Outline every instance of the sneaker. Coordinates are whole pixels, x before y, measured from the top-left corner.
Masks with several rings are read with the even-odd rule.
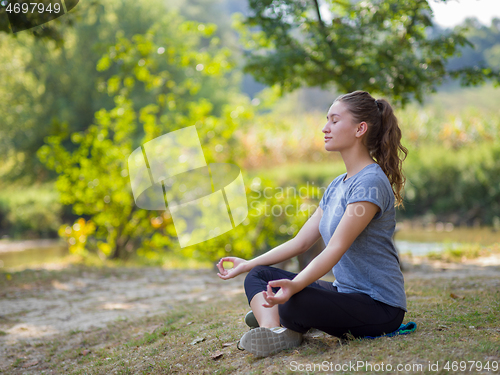
[[[252,329],[259,327],[259,324],[254,315],[252,310],[250,310],[246,315],[244,321],[245,319],[245,323]]]
[[[267,328],[263,327],[259,327],[249,331],[243,335],[239,343],[240,347],[248,351],[258,357],[265,357],[271,354],[276,353],[284,349],[292,348],[301,345],[303,337],[301,333],[282,327]]]

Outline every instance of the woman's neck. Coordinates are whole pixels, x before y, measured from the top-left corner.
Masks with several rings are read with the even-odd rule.
[[[359,172],[369,164],[374,164],[375,162],[370,156],[368,150],[364,147],[362,148],[351,148],[340,152],[346,168],[347,173],[346,180]]]

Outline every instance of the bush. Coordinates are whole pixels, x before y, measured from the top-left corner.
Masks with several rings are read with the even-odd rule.
[[[405,210],[400,210],[401,217],[409,217],[433,214],[439,219],[452,221],[456,224],[471,224],[478,220],[483,224],[491,225],[500,211],[500,144],[496,144],[483,142],[479,145],[469,146],[454,150],[439,146],[423,146],[417,149],[410,150],[405,166],[407,181],[405,199]]]
[[[0,236],[8,235],[9,237],[18,239],[23,237],[34,238],[44,238],[51,237],[56,238],[58,229],[61,224],[62,207],[59,201],[59,196],[56,190],[50,185],[26,187],[17,189],[5,189],[0,194],[0,226],[1,224]]]
[[[71,226],[64,226],[60,232],[69,242],[71,251],[80,255],[97,254],[100,258],[125,259],[136,253],[142,257],[153,260],[168,252],[179,252],[179,246],[172,218],[168,211],[139,209],[132,194],[127,161],[132,152],[141,145],[164,134],[196,124],[206,162],[232,162],[240,151],[235,145],[233,134],[238,127],[243,128],[253,112],[248,98],[235,92],[225,81],[225,75],[230,73],[235,64],[228,48],[218,48],[218,40],[214,35],[215,25],[201,25],[196,22],[183,20],[174,13],[168,13],[145,33],[129,39],[118,33],[116,44],[110,47],[97,64],[97,70],[115,69],[117,73],[105,83],[108,93],[114,97],[116,107],[111,110],[101,109],[95,113],[95,121],[83,132],[70,133],[64,122],[55,134],[45,138],[46,144],[39,149],[37,154],[41,162],[59,174],[56,184],[62,204],[72,206],[73,213],[81,217]],[[229,96],[217,116],[214,112],[213,96]],[[134,94],[134,86],[144,92],[140,101]]]

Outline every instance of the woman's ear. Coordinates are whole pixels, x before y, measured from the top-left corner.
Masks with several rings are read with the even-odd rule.
[[[357,129],[356,133],[356,137],[360,137],[365,134],[368,128],[367,123],[363,121],[364,122],[359,123]]]

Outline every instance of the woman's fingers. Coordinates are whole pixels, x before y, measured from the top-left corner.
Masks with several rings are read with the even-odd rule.
[[[220,262],[216,264],[218,265],[216,265],[219,271],[219,273],[223,274],[228,271],[225,271],[222,264],[222,260],[220,261],[218,261]]]
[[[274,293],[270,285],[269,284],[268,282],[267,287],[267,294],[271,296],[274,296]]]
[[[287,279],[283,279],[279,280],[275,280],[268,282],[267,286],[267,290],[263,292],[264,298],[266,302],[263,306],[266,307],[271,307],[278,304],[282,304],[288,301],[290,297],[290,292],[289,287],[291,287],[291,281]],[[272,289],[274,287],[278,287],[280,288],[277,293],[274,293]]]
[[[286,287],[290,281],[291,280],[285,279],[280,279],[276,280],[272,280],[268,282],[268,286],[270,285],[273,287]]]
[[[262,306],[268,308],[272,307],[276,304],[272,302],[273,295],[272,297],[272,291],[271,289],[271,294],[268,293],[268,291],[264,291],[263,294],[264,300],[265,298],[266,303],[263,303]]]
[[[223,269],[223,272],[219,272],[218,275],[221,278],[225,280],[229,279],[235,276],[234,275],[234,274],[227,270]]]
[[[217,265],[216,265],[220,273],[224,275],[227,275],[228,271],[224,268],[224,262],[230,262],[234,264],[233,259],[233,257],[223,257],[225,258],[221,258]]]
[[[267,303],[262,304],[263,307],[270,308],[276,305],[276,295],[273,291],[271,287],[268,282],[267,289],[267,290],[263,292],[263,296],[266,302]]]
[[[242,272],[240,272],[234,268],[227,270],[225,270],[222,266],[222,272],[220,272],[218,273],[219,277],[220,277],[225,280],[235,277],[241,273]]]
[[[219,272],[217,274],[220,278],[226,280],[235,277],[244,272],[248,271],[244,265],[248,262],[243,259],[235,257],[225,257],[220,259],[216,266]],[[232,267],[231,267],[226,264],[226,266],[231,268],[226,269],[224,263],[224,262],[228,263],[232,263]]]
[[[264,298],[267,302],[271,302],[274,296],[274,294],[272,290],[268,287],[267,291],[263,291],[263,296]]]

